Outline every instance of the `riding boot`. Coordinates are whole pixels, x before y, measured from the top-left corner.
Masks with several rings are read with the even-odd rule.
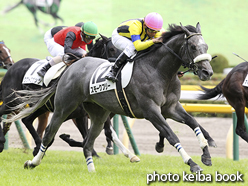
[[[129,58],[123,51],[117,59],[116,59],[115,63],[111,68],[110,72],[105,76],[105,79],[110,80],[114,82],[117,82],[118,81],[117,76],[116,78],[117,73],[121,67],[127,63],[127,59]]]
[[[45,75],[45,74],[51,66],[49,62],[45,65],[45,66],[40,69],[37,73],[39,76],[44,77]]]

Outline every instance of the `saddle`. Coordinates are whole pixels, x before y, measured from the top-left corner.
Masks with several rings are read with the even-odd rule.
[[[22,84],[35,84],[41,86],[43,86],[44,83],[46,87],[52,80],[57,78],[65,69],[66,67],[65,63],[61,62],[51,67],[46,73],[44,77],[44,79],[37,74],[37,72],[47,64],[47,60],[45,59],[41,60],[36,62],[31,66],[30,67],[25,74],[23,79]]]

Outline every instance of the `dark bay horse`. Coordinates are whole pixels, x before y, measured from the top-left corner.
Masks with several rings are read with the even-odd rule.
[[[181,87],[177,72],[181,65],[188,67],[203,81],[209,80],[214,73],[210,64],[211,56],[207,53],[208,47],[203,38],[201,32],[200,24],[199,23],[194,27],[190,25],[186,26],[170,25],[168,31],[162,34],[163,43],[153,46],[150,53],[135,59],[133,71],[130,82],[124,90],[133,114],[137,118],[144,118],[150,121],[163,137],[167,139],[172,146],[174,146],[181,156],[184,162],[189,165],[192,172],[195,172],[203,170],[192,159],[186,152],[181,145],[179,140],[166,121],[166,118],[170,118],[181,123],[188,125],[195,133],[203,153],[201,159],[204,164],[210,166],[212,164],[207,142],[202,133],[197,122],[192,116],[187,113],[179,102]],[[106,60],[92,57],[86,57],[71,65],[61,77],[57,85],[38,91],[16,91],[16,94],[22,94],[17,98],[22,100],[22,103],[15,107],[23,110],[8,121],[13,121],[26,116],[33,112],[43,105],[49,98],[55,94],[55,108],[53,116],[46,130],[39,153],[32,160],[28,160],[24,165],[25,168],[33,168],[39,165],[48,145],[54,137],[65,118],[82,103],[84,107],[91,119],[91,126],[87,137],[84,141],[84,154],[89,172],[95,171],[92,155],[92,151],[95,139],[100,133],[106,120],[111,112],[117,114],[126,115],[118,101],[114,90],[107,91],[91,95],[89,87],[90,80],[97,67],[102,64],[107,62]],[[23,108],[27,103],[33,103],[33,107]]]
[[[22,81],[23,77],[27,70],[34,62],[38,61],[38,59],[33,59],[28,58],[21,60],[16,64],[14,66],[11,70],[6,73],[1,84],[1,100],[3,100],[3,107],[1,105],[2,113],[8,114],[9,112],[7,104],[11,98],[10,94],[15,90],[26,89],[24,88],[33,89],[40,89],[40,87],[35,85],[31,85],[27,87],[22,85]],[[31,134],[34,139],[36,146],[34,150],[34,156],[38,152],[41,141],[41,137],[44,130],[46,126],[46,122],[40,122],[41,115],[49,110],[52,110],[53,104],[51,105],[47,105],[41,108],[34,113],[27,117],[22,119],[23,122]],[[90,55],[106,59],[111,57],[115,58],[121,53],[113,45],[110,39],[102,35],[97,39],[95,44],[91,50],[88,55]],[[87,116],[85,112],[82,107],[79,107],[68,119],[74,118],[74,120],[78,127],[83,137],[85,137],[87,133]],[[33,126],[34,119],[39,116],[38,129],[41,128],[40,134],[37,134]],[[0,136],[1,152],[3,149],[3,145],[5,140],[3,136],[7,133],[8,130],[4,130],[4,134]],[[11,123],[8,123],[8,125],[4,124],[8,129]],[[107,131],[110,136],[112,131]],[[109,142],[111,146],[111,144],[108,140],[108,148],[109,146]],[[109,127],[108,130],[112,130]]]
[[[248,136],[244,122],[244,117],[245,107],[247,107],[248,109],[248,89],[247,84],[248,80],[246,78],[248,73],[248,62],[243,62],[233,68],[221,82],[215,87],[211,89],[201,86],[202,90],[203,90],[204,94],[199,95],[198,99],[202,100],[206,100],[219,96],[219,97],[224,96],[227,100],[229,104],[233,107],[236,113],[237,117],[237,121],[236,134],[238,135],[247,142],[248,142]],[[243,84],[246,79],[246,85],[245,87]]]
[[[8,69],[14,64],[14,62],[11,56],[10,52],[11,52],[9,48],[5,45],[4,41],[2,41],[4,40],[0,41],[0,64],[1,62],[0,66],[3,66],[3,68]]]
[[[39,29],[39,27],[38,22],[42,22],[37,18],[37,10],[39,10],[43,12],[44,13],[49,14],[54,18],[55,24],[57,23],[57,19],[61,20],[62,24],[64,22],[63,19],[59,16],[57,14],[59,10],[61,0],[51,0],[43,1],[42,0],[43,4],[38,3],[41,1],[37,0],[21,0],[20,2],[15,5],[12,6],[3,11],[3,13],[6,13],[12,10],[22,4],[24,4],[32,14],[34,18],[35,24]]]

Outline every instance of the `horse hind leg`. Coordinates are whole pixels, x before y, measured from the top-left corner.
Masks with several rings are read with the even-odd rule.
[[[89,172],[95,172],[95,169],[92,157],[92,152],[95,140],[99,135],[101,132],[103,128],[104,123],[107,119],[110,113],[111,112],[107,111],[101,107],[93,103],[84,103],[84,107],[88,114],[91,119],[91,126],[88,133],[86,140],[84,140],[83,148],[84,154],[86,161],[87,167]]]
[[[126,157],[128,157],[132,163],[135,162],[139,162],[140,160],[137,156],[132,153],[122,144],[117,135],[112,126],[110,124],[110,128],[112,133],[112,139],[115,144],[116,144]]]
[[[112,144],[112,140],[113,142],[112,137],[112,132],[110,128],[111,125],[110,118],[109,116],[108,118],[104,124],[104,131],[106,138],[107,143],[106,152],[108,155],[112,155],[114,154]]]
[[[47,127],[45,131],[45,134],[42,141],[39,152],[38,153],[33,159],[32,161],[29,160],[25,162],[24,167],[25,168],[33,168],[39,165],[47,149],[53,140],[58,130],[63,122],[68,116],[68,115],[74,111],[76,106],[77,107],[76,103],[74,104],[68,104],[65,107],[66,103],[62,101],[56,100],[55,103],[55,110],[49,125]]]
[[[235,108],[236,113],[237,117],[237,119],[236,134],[238,135],[247,142],[248,142],[248,134],[247,134],[245,125],[244,120],[245,120],[244,113],[245,108],[241,106],[239,108]]]

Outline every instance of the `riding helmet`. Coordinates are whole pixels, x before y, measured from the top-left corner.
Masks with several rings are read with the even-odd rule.
[[[158,30],[158,31],[162,29],[163,23],[163,19],[161,15],[155,12],[154,12],[147,14],[145,18],[144,17],[144,21],[147,27],[153,30]]]
[[[97,26],[94,22],[90,21],[85,23],[84,23],[81,28],[83,33],[90,36],[96,36],[98,32],[98,30]]]

